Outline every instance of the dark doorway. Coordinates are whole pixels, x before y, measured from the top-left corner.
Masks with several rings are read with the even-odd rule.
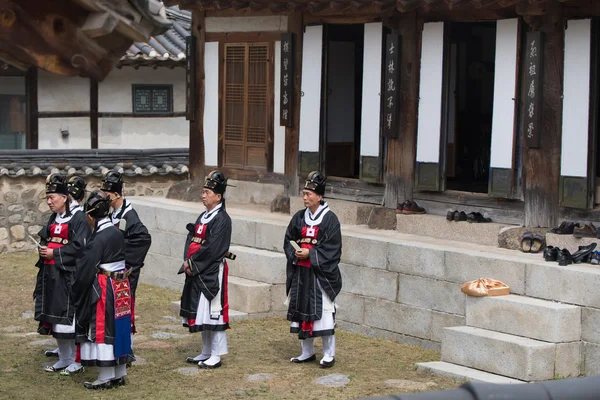
[[[496,39],[496,23],[450,23],[445,57],[446,67],[446,139],[445,168],[446,188],[452,190],[487,193],[488,188],[492,122]]]
[[[359,178],[360,141],[363,68],[364,26],[360,24],[350,25],[325,25],[324,42],[325,61],[324,76],[324,118],[322,143],[326,153],[321,155],[324,162],[327,175],[340,177]]]

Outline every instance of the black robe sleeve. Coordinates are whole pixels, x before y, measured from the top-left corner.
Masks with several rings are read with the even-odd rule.
[[[289,242],[300,239],[301,226],[301,220],[304,210],[301,210],[293,216],[289,224],[284,237],[283,249],[287,259],[286,274],[286,293],[290,292],[289,291],[293,273],[293,270],[296,266],[298,260],[295,254],[296,251]]]
[[[77,259],[81,257],[86,241],[90,235],[90,228],[85,219],[83,212],[77,211],[72,217],[69,223],[69,244],[53,250],[55,265],[63,270],[68,270],[73,271],[75,267]]]
[[[211,271],[218,267],[228,250],[229,250],[232,230],[231,225],[231,220],[225,212],[221,211],[209,224],[205,243],[203,243],[199,250],[187,260],[194,276],[202,273],[207,270]]]
[[[336,215],[331,212],[324,217],[323,222],[318,226],[320,227],[318,241],[317,245],[309,250],[309,256],[311,265],[320,282],[322,287],[333,302],[341,290],[342,282],[339,266],[341,256],[342,240],[340,225]]]
[[[122,217],[126,220],[126,225],[124,233],[126,258],[126,262],[127,266],[135,268],[140,268],[144,265],[144,261],[151,244],[151,236],[145,226],[141,221],[137,213],[133,208]]]
[[[89,313],[89,307],[91,292],[91,288],[95,281],[98,267],[102,260],[102,245],[96,240],[90,240],[85,247],[82,257],[77,260],[74,281],[72,287],[72,298],[77,314],[78,321],[82,322],[87,321],[87,317]]]

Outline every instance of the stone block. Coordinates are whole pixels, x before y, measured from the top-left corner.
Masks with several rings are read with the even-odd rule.
[[[179,234],[187,234],[186,224],[190,223],[194,224],[201,212],[196,213],[188,209],[177,209],[157,208],[156,213],[157,229],[161,231]]]
[[[377,240],[353,235],[355,234],[343,234],[342,239],[342,251],[341,262],[358,266],[382,269],[386,269],[388,242],[381,240]]]
[[[24,240],[25,238],[25,227],[22,225],[13,225],[15,226],[11,226],[10,230],[11,234],[13,240],[20,241]]]
[[[582,315],[581,330],[581,340],[593,343],[600,344],[600,309],[590,308],[582,308],[581,311]]]
[[[432,315],[432,311],[421,308],[400,304],[393,302],[382,300],[365,298],[365,325],[393,332],[399,333],[429,340],[431,337]]]
[[[342,330],[359,334],[370,337],[388,340],[407,345],[420,347],[440,352],[440,343],[424,339],[420,339],[415,337],[369,326],[336,319],[336,328]]]
[[[465,366],[525,381],[533,381],[548,380],[554,378],[554,368],[556,345],[531,339],[506,334],[472,327],[465,326],[448,328],[443,329],[441,360],[447,362]]]
[[[46,201],[44,200],[45,201],[41,201],[38,206],[38,211],[42,213],[48,212],[49,210],[49,208]]]
[[[344,292],[341,292],[335,300],[337,306],[336,311],[336,321],[341,320],[359,324],[364,324],[365,301],[364,297]]]
[[[140,275],[140,282],[168,288],[177,291],[181,291],[185,280],[185,274],[177,274],[178,271],[182,264],[182,259],[153,253],[149,252],[146,257],[145,261],[145,265],[141,274]]]
[[[275,212],[287,214],[291,213],[290,212],[290,197],[286,195],[282,195],[278,196],[272,201],[270,206],[270,210],[272,213]]]
[[[169,242],[169,237],[173,234],[155,230],[148,231],[151,235],[152,241],[151,246],[149,251],[153,253],[165,256],[174,257],[171,251],[171,248]],[[181,255],[183,252],[183,245],[181,248]]]
[[[525,290],[525,270],[526,264],[517,258],[511,259],[511,256],[497,255],[486,255],[482,252],[469,251],[466,250],[462,251],[447,251],[445,257],[445,273],[444,278],[449,281],[462,283],[484,277],[499,280],[510,286],[511,293],[524,294]],[[472,225],[481,225],[479,224],[469,224]]]
[[[9,223],[13,224],[16,223],[20,222],[22,220],[22,216],[19,214],[12,214],[14,215],[10,215],[8,218]]]
[[[34,188],[30,189],[28,189],[24,191],[21,193],[21,198],[24,200],[34,199],[36,193],[36,189]]]
[[[578,341],[577,342],[567,343],[560,343],[556,345],[555,376],[558,378],[572,378],[577,377],[581,374],[582,364],[582,342]]]
[[[9,239],[9,235],[8,230],[7,228],[0,228],[0,242],[5,242]]]
[[[35,237],[40,231],[43,227],[39,225],[32,225],[27,227],[28,234],[29,234]]]
[[[11,204],[17,203],[19,199],[19,197],[18,193],[12,191],[4,194],[4,199],[6,203]]]
[[[565,267],[559,267],[555,264],[547,265],[551,263],[540,264],[529,264],[527,267],[527,295],[530,296],[553,300],[585,306],[600,308],[600,292],[598,288],[600,284],[600,269],[590,265],[578,264]]]
[[[600,346],[599,344],[584,342],[583,345],[584,369],[583,373],[587,376],[595,376],[600,375]]]
[[[287,296],[286,293],[286,284],[275,284],[271,286],[271,311],[274,312],[283,312],[284,310],[286,313],[289,307],[285,304]]]
[[[394,230],[396,229],[397,220],[396,219],[396,213],[395,209],[391,209],[383,207],[374,207],[371,211],[370,215],[368,219],[368,227],[371,229]]]
[[[235,246],[231,246],[229,250],[237,256],[236,260],[228,261],[230,275],[233,276],[273,284],[282,284],[286,282],[286,258],[284,254],[249,247]]]
[[[444,313],[442,312],[432,311],[432,321],[431,336],[431,340],[437,342],[442,342],[442,337],[443,329],[449,327],[466,326],[466,319],[464,316],[460,315]]]
[[[184,255],[184,249],[186,241],[187,234],[183,235],[175,234],[170,234],[168,237],[169,246],[171,254],[171,256],[177,258],[182,259]]]
[[[581,307],[558,303],[523,296],[509,295],[508,296],[486,297],[477,297],[467,296],[467,303],[466,324],[470,326],[555,343],[577,341],[581,340]]]
[[[256,247],[256,229],[257,223],[254,221],[245,219],[244,217],[232,217],[232,232],[231,243],[237,245],[252,247]],[[281,243],[283,243],[283,236],[281,239]]]
[[[448,377],[459,381],[469,381],[475,383],[511,384],[521,384],[525,382],[510,378],[458,365],[439,361],[434,362],[416,363],[417,371],[434,375]]]
[[[17,213],[22,211],[24,210],[24,206],[20,204],[14,204],[16,205],[12,205],[8,206],[8,211],[11,212]]]
[[[156,210],[154,207],[146,205],[136,204],[134,199],[133,205],[139,217],[142,222],[146,226],[148,230],[157,230],[156,215]]]
[[[248,313],[257,313],[270,311],[271,305],[271,296],[270,289],[271,285],[264,283],[236,277],[230,276],[229,279],[229,304],[232,309]]]
[[[429,247],[425,247],[422,243],[415,243],[405,244],[389,243],[388,254],[388,270],[413,275],[434,278],[438,278],[444,276],[445,270],[445,254],[444,250]]]
[[[280,224],[269,222],[260,222],[256,221],[256,242],[255,247],[261,249],[283,253],[283,249],[284,239],[287,228],[287,224]]]
[[[11,243],[11,248],[15,250],[22,250],[27,246],[26,242],[20,241],[19,242],[15,242]]]
[[[531,232],[534,234],[538,234],[544,237],[551,230],[547,228],[536,228],[514,227],[508,227],[500,230],[498,238],[498,246],[502,248],[513,250],[520,250],[521,248],[520,243],[522,235],[526,232]]]
[[[344,291],[355,294],[392,301],[396,300],[398,289],[398,275],[397,273],[371,268],[359,267],[352,265],[343,263],[339,265],[343,280]]]
[[[282,184],[274,184],[258,182],[242,181],[231,180],[228,182],[232,185],[227,190],[226,198],[230,201],[240,203],[244,203],[268,205],[277,197],[283,194],[284,188]]]
[[[432,279],[400,274],[399,279],[398,296],[397,301],[401,303],[453,314],[464,315],[465,311],[465,294],[461,292],[459,283],[455,283]]]

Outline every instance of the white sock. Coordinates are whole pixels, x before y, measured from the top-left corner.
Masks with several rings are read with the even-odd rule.
[[[82,368],[82,366],[81,364],[77,362],[72,362],[66,369],[67,371],[72,372],[78,371],[78,370]]]
[[[119,379],[127,375],[126,369],[126,365],[119,365],[114,367],[115,369],[115,377],[112,379]]]
[[[115,367],[98,367],[98,378],[96,382],[100,383],[110,381],[110,380],[115,379]]]
[[[324,336],[322,337],[323,345],[323,357],[320,362],[330,362],[334,359],[335,355],[335,336],[333,335],[327,335],[329,336]]]
[[[200,354],[193,358],[194,361],[198,362],[207,360],[212,356],[209,354],[207,355],[203,353]]]
[[[311,357],[315,354],[314,343],[314,338],[306,338],[308,339],[301,340],[302,354],[296,358],[301,361],[305,360]]]
[[[221,360],[221,358],[219,356],[213,355],[211,357],[204,361],[202,361],[202,363],[209,366],[213,366],[220,362]]]
[[[73,362],[75,354],[73,354],[71,344],[75,340],[65,339],[57,339],[58,346],[59,352],[58,350],[59,356],[59,361],[52,366],[57,369],[63,368],[69,365]]]
[[[205,355],[204,359],[208,359],[210,357],[211,353],[212,335],[210,331],[202,331],[201,333],[202,345],[202,350],[200,355],[195,358],[195,359]],[[201,360],[199,359],[199,361],[203,361]]]

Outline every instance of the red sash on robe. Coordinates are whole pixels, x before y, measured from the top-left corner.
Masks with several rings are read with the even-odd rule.
[[[206,232],[206,226],[208,225],[200,224],[196,224],[194,234],[194,238],[198,238],[196,239],[204,241],[205,240]],[[192,241],[189,246],[188,249],[187,254],[187,258],[189,258],[201,248],[202,244]]]
[[[318,236],[319,228],[317,225],[312,227],[308,226],[303,226],[301,234],[303,239],[309,239],[309,243],[301,243],[301,248],[311,249],[316,246],[312,243],[316,241]],[[309,322],[303,321],[301,324],[301,330],[309,332],[310,336],[312,336],[314,322]],[[311,267],[310,258],[298,260],[297,265],[309,268]]]
[[[65,240],[69,239],[69,223],[59,224],[54,223],[50,225],[50,238],[56,237]],[[60,243],[53,242],[49,240],[47,246],[48,248],[53,250],[64,246],[64,244]],[[50,260],[45,259],[43,264],[50,265],[55,265],[55,259]]]

